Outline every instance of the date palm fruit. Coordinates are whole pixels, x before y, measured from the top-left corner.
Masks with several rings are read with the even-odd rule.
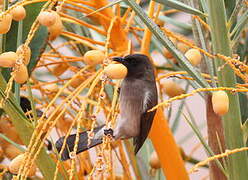
[[[178,84],[175,82],[171,80],[168,80],[163,83],[162,84],[162,88],[166,94],[170,97],[174,97],[182,94],[185,93],[184,89],[182,89],[182,87]]]
[[[18,57],[17,53],[10,51],[11,52],[7,52],[0,54],[0,67],[5,67],[7,68],[14,67],[15,64],[18,58]]]
[[[19,21],[23,20],[26,16],[26,11],[24,7],[22,6],[18,6],[16,7],[12,10],[11,11],[12,16],[15,21]]]
[[[28,79],[28,72],[27,67],[23,64],[21,64],[17,66],[13,74],[14,76],[15,83],[16,82],[18,83],[21,84],[25,83]]]
[[[22,56],[23,58],[23,63],[26,65],[28,65],[30,61],[31,55],[31,51],[30,47],[24,44],[21,45],[17,48],[16,53],[19,57]]]
[[[7,14],[3,16],[1,20],[0,18],[0,34],[4,34],[8,32],[10,29],[12,21],[12,14]]]
[[[101,64],[105,58],[105,56],[103,52],[99,50],[89,50],[91,51],[87,51],[84,55],[84,62],[89,65],[93,66],[99,64]]]
[[[70,86],[74,87],[72,88],[77,88],[81,83],[82,85],[83,80],[84,82],[86,78],[82,75],[78,75],[77,77],[76,75],[76,79],[75,77],[70,84]]]
[[[45,26],[49,27],[55,24],[56,20],[57,17],[55,13],[57,12],[51,11],[43,11],[42,13],[41,11],[38,17],[38,20],[40,24]]]
[[[52,12],[56,18],[56,20],[54,24],[50,26],[48,26],[49,35],[49,39],[50,41],[54,40],[61,34],[63,30],[63,26],[61,18],[57,12],[53,11]]]
[[[200,64],[201,60],[202,60],[202,56],[199,50],[197,49],[189,49],[185,54],[185,56],[193,66],[198,66],[196,65]]]
[[[22,163],[23,163],[25,157],[24,154],[21,154],[19,155],[12,160],[9,165],[9,171],[14,174],[18,174],[19,168],[20,168]],[[33,166],[29,167],[29,171],[28,176],[34,176],[36,172],[37,167],[35,166],[37,165],[31,165]]]
[[[219,115],[223,115],[227,113],[229,109],[229,100],[228,96],[226,92],[221,90],[221,91],[214,92],[212,95],[212,103],[214,112]]]
[[[127,74],[127,69],[124,65],[120,64],[109,64],[106,68],[105,66],[104,72],[109,78],[114,79],[121,79],[125,78],[125,77]]]

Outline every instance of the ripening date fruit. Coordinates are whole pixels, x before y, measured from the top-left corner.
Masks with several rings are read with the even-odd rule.
[[[7,14],[5,15],[4,15],[0,21],[0,34],[4,34],[8,32],[10,29],[12,21],[12,14]]]
[[[198,66],[196,65],[200,64],[202,57],[200,51],[196,49],[189,49],[185,54],[185,56],[193,66]]]
[[[0,67],[5,67],[7,68],[14,67],[15,64],[18,58],[18,56],[15,52],[9,51],[11,52],[7,52],[0,54]]]
[[[28,71],[26,65],[22,64],[21,64],[17,66],[13,74],[14,75],[14,79],[17,83],[21,84],[25,83],[28,79]]]
[[[84,62],[89,65],[93,66],[99,64],[101,64],[105,58],[105,56],[103,52],[99,50],[89,50],[91,51],[87,51],[84,55]]]
[[[185,93],[184,89],[182,89],[182,87],[178,84],[175,82],[171,80],[168,80],[163,83],[162,84],[162,88],[166,94],[170,97],[174,97]]]
[[[105,66],[104,72],[109,78],[114,79],[122,79],[126,77],[127,73],[127,69],[124,65],[120,64],[109,64],[106,68]]]
[[[31,51],[30,47],[23,44],[19,46],[16,51],[16,53],[20,58],[22,55],[23,59],[23,63],[26,65],[28,65],[30,61],[31,55]]]
[[[42,13],[41,11],[38,17],[38,20],[40,24],[48,27],[54,25],[56,21],[57,15],[56,17],[56,12],[52,11],[43,11]]]
[[[9,171],[14,174],[18,174],[19,169],[25,158],[24,154],[21,154],[19,155],[12,160],[9,165]],[[36,167],[37,169],[36,165],[31,165],[33,166],[29,167],[29,171],[28,176],[34,176],[36,172]]]
[[[161,168],[161,164],[157,154],[156,151],[153,151],[150,157],[149,163],[151,167],[151,168],[156,169],[157,169]]]
[[[229,100],[228,96],[226,92],[221,90],[221,91],[214,92],[212,95],[212,103],[214,112],[219,115],[223,115],[227,113],[229,109]]]
[[[61,34],[63,30],[63,26],[61,18],[57,12],[53,11],[52,12],[55,16],[56,18],[54,19],[56,19],[54,24],[50,26],[48,26],[49,35],[49,39],[50,41],[54,40]]]
[[[83,80],[84,82],[86,78],[84,76],[80,75],[79,75],[75,78],[74,78],[70,84],[70,86],[74,87],[72,88],[77,88],[81,83],[82,85]]]
[[[12,16],[15,21],[19,21],[23,20],[26,16],[26,11],[24,7],[22,6],[18,6],[16,7],[12,10],[11,11]]]

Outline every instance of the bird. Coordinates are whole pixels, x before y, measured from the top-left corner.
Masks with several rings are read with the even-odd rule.
[[[23,96],[21,96],[20,99],[20,103],[21,109],[22,109],[24,113],[26,113],[32,110],[31,102],[30,101],[27,97]],[[37,109],[36,108],[36,113],[38,117],[40,117],[44,114],[43,113],[41,110]],[[32,118],[33,117],[32,113],[28,116]]]
[[[121,83],[120,90],[120,119],[116,122],[116,126],[112,129],[108,129],[104,124],[93,129],[94,136],[88,145],[88,131],[86,131],[79,133],[79,140],[77,149],[76,154],[80,153],[102,143],[102,139],[104,135],[112,135],[114,140],[125,139],[133,138],[134,150],[135,155],[140,149],[144,143],[148,135],[151,128],[152,124],[156,111],[149,111],[152,107],[156,106],[158,102],[158,98],[155,75],[153,66],[151,61],[147,55],[141,54],[131,54],[124,57],[113,57],[112,60],[122,64],[127,68],[127,74]],[[66,148],[64,148],[60,158],[64,161],[71,158],[72,154],[75,144],[76,134],[71,134],[66,139]],[[55,144],[56,149],[59,153],[61,151],[63,143],[65,140],[65,136],[58,139]]]
[[[30,111],[32,111],[32,107],[31,102],[27,97],[23,96],[21,96],[20,99],[20,106],[23,112],[26,113]],[[52,142],[50,140],[46,139],[45,142],[46,146],[48,151],[51,151],[52,149]],[[43,114],[43,112],[41,110],[37,109],[35,109],[37,116],[37,117],[41,117]],[[28,118],[33,118],[33,114],[31,114],[33,113],[29,114]]]

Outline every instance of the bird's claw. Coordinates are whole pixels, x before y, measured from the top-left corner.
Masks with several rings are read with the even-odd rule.
[[[104,129],[104,135],[108,136],[113,138],[114,137],[113,133],[113,129],[111,128],[107,129]]]

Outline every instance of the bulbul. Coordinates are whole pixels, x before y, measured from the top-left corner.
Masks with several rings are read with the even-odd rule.
[[[104,125],[99,126],[93,129],[94,135],[93,140],[92,138],[89,145],[88,142],[88,136],[87,131],[80,133],[79,136],[78,148],[76,153],[79,153],[95,146],[102,143],[102,139],[105,134],[111,134],[115,140],[122,139],[126,139],[133,138],[133,142],[135,147],[135,154],[137,153],[145,141],[151,128],[155,113],[155,111],[149,112],[147,111],[156,105],[157,105],[158,98],[153,66],[151,62],[147,56],[142,54],[131,54],[133,55],[128,55],[123,58],[121,57],[114,57],[112,61],[116,61],[127,67],[128,72],[121,84],[120,91],[120,118],[117,122],[115,128],[111,129],[106,129],[106,126]],[[72,152],[75,144],[76,135],[74,134],[69,136],[66,140],[66,147],[62,153],[61,160],[66,160],[70,158],[70,152]],[[65,137],[60,137],[55,144],[56,149],[60,152],[64,141]]]

